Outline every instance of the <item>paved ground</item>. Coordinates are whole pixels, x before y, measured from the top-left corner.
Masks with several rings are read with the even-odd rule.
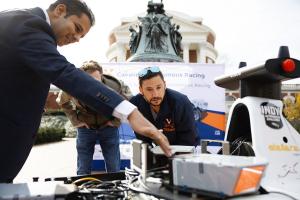
[[[51,177],[72,176],[76,176],[76,155],[77,157],[76,148],[76,138],[66,138],[62,141],[48,144],[34,146],[25,164],[20,172],[14,181],[15,183],[28,182],[32,181],[32,177],[38,177],[42,178]]]

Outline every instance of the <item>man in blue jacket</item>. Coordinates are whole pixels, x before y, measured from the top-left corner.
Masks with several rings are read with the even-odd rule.
[[[130,102],[137,106],[140,112],[152,123],[166,135],[171,145],[186,145],[191,146],[196,145],[196,130],[194,117],[193,113],[192,104],[186,96],[178,92],[168,88],[166,88],[166,84],[162,73],[157,66],[154,66],[143,69],[138,73],[139,79],[139,86],[140,94],[137,95],[130,99]],[[151,144],[152,140],[149,138],[136,134],[137,138]]]
[[[0,157],[1,161],[0,168],[0,182],[12,182],[22,167],[28,156],[33,144],[40,122],[48,92],[51,84],[55,85],[69,94],[90,106],[94,110],[105,115],[117,117],[123,121],[128,120],[133,129],[141,134],[154,139],[160,144],[166,155],[170,156],[171,152],[167,138],[139,113],[135,107],[123,98],[70,63],[57,50],[57,45],[61,46],[77,42],[88,33],[91,27],[94,23],[94,15],[84,2],[77,0],[56,0],[46,11],[40,8],[36,8],[24,10],[17,10],[0,12],[0,91],[1,95],[0,102]]]

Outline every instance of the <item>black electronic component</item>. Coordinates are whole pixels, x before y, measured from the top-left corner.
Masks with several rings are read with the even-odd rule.
[[[248,67],[245,62],[241,62],[239,70],[231,74],[221,76],[215,79],[215,84],[221,87],[233,90],[240,89],[240,96],[242,97],[251,96],[256,97],[260,97],[281,100],[281,81],[285,81],[291,79],[300,77],[300,61],[294,58],[290,58],[289,51],[287,46],[282,46],[279,51],[278,58],[269,59],[263,64],[258,66],[252,67]]]

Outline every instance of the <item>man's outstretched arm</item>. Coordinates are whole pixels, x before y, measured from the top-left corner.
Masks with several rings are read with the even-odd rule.
[[[142,135],[150,138],[158,145],[159,145],[165,154],[165,155],[169,157],[172,155],[170,146],[167,137],[160,131],[151,123],[135,108],[129,115],[128,118],[129,123],[134,131]]]
[[[150,122],[139,112],[135,105],[126,100],[125,100],[115,107],[113,112],[112,115],[120,119],[124,122],[129,122],[130,125],[135,132],[146,137],[148,137],[152,139],[155,143],[161,147],[166,156],[170,157],[172,155],[171,150],[171,146],[170,148],[169,142],[165,135],[160,131]]]

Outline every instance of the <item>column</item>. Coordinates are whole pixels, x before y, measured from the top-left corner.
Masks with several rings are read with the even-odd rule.
[[[125,44],[121,43],[117,43],[118,54],[117,55],[117,62],[125,62],[126,60],[126,51]]]
[[[189,63],[189,48],[190,44],[188,43],[182,43],[183,51],[183,59],[185,63]]]
[[[206,45],[205,43],[201,43],[198,45],[197,54],[197,63],[206,63]]]

